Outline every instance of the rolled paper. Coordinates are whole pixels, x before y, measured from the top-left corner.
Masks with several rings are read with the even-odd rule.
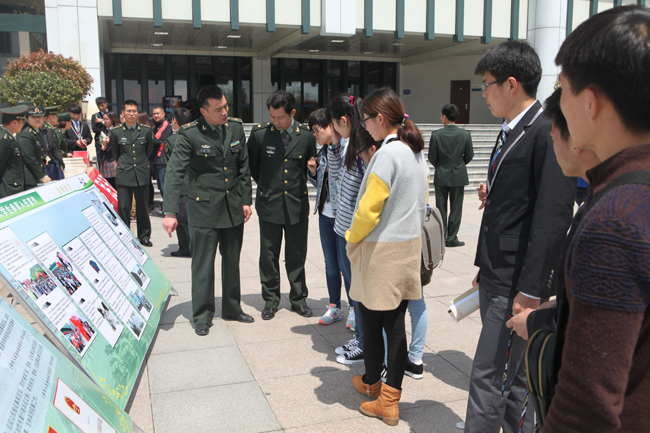
[[[453,300],[450,305],[448,312],[455,321],[457,322],[461,320],[479,309],[479,300],[478,285],[476,285]]]

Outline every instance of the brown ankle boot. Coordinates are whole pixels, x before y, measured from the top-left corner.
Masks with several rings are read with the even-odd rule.
[[[362,402],[359,408],[360,412],[368,416],[382,418],[383,422],[389,425],[394,426],[398,425],[399,421],[399,410],[398,405],[402,391],[391,387],[384,383],[381,387],[381,393],[376,401]]]
[[[365,375],[356,375],[351,378],[352,383],[356,390],[363,394],[367,396],[378,397],[382,386],[382,382],[381,379],[376,383],[372,385],[366,384],[364,381]]]

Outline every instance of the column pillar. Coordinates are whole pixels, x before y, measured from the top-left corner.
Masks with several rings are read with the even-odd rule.
[[[543,103],[546,98],[550,96],[553,91],[559,70],[554,61],[558,51],[566,36],[567,0],[530,0],[528,12],[529,16],[528,41],[538,53],[542,66],[542,78],[538,88],[537,99]]]
[[[253,106],[253,122],[259,123],[268,121],[269,117],[267,108],[266,107],[266,101],[271,93],[271,58],[262,60],[252,57],[252,92],[251,99]]]

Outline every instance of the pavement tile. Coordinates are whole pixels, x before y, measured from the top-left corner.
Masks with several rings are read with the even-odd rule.
[[[336,355],[327,341],[315,331],[311,325],[305,323],[303,327],[308,336],[283,340],[246,344],[240,344],[240,349],[256,381],[281,377],[292,376],[330,370],[348,370],[345,366],[336,362]]]
[[[424,377],[418,380],[405,376],[402,385],[403,392],[401,401],[410,404],[412,408],[419,405],[428,404],[426,402],[431,400],[442,403],[466,398],[469,385],[469,377],[448,362],[436,355],[432,355],[423,357],[424,369]]]
[[[129,415],[134,423],[143,431],[146,433],[153,433],[154,429],[152,411],[151,399],[147,391],[146,395],[130,400],[126,411]]]
[[[385,424],[379,419],[365,416],[358,411],[356,418],[340,419],[333,421],[294,428],[284,430],[285,433],[332,433],[330,432],[345,433],[374,432],[383,433],[410,433],[412,431],[408,424],[402,421],[396,426],[389,426]]]
[[[235,341],[241,346],[255,343],[267,343],[282,340],[290,340],[319,334],[307,321],[307,319],[289,310],[289,303],[287,301],[282,303],[280,308],[273,319],[267,321],[262,319],[260,315],[244,307],[244,311],[254,316],[255,322],[250,324],[228,321],[226,323]]]
[[[462,433],[462,430],[457,429],[456,424],[464,420],[467,404],[466,398],[458,401],[444,403],[422,404],[426,402],[417,402],[421,404],[412,406],[409,404],[400,404],[400,414],[401,422],[410,426],[412,432],[419,433]]]
[[[188,341],[197,337],[194,330],[194,326],[187,322],[173,323],[159,326],[155,341],[153,343],[151,351],[151,355],[155,355],[165,353],[172,353],[187,350],[185,346]],[[201,349],[235,345],[235,342],[224,321],[217,317],[213,322],[210,332],[207,336],[201,337],[200,344]]]
[[[148,362],[149,372],[150,391],[152,395],[214,386],[252,381],[253,378],[240,352],[236,346],[227,346],[197,350],[188,350],[179,352],[151,355]],[[201,347],[205,338],[193,335],[186,339],[185,346],[194,347]]]
[[[474,321],[466,319],[456,322],[450,319],[448,322],[442,321],[433,326],[428,329],[426,341],[426,346],[437,353],[444,350],[464,353],[469,357],[473,358],[475,353],[481,328],[480,324]]]
[[[181,432],[204,433],[217,433],[248,432],[252,433],[276,431],[281,428],[258,384],[254,382],[200,388],[154,395],[152,396],[155,433],[177,433]]]

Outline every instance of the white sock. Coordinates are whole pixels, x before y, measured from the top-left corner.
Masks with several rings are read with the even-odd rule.
[[[421,365],[423,364],[422,360],[417,360],[409,356],[409,361],[413,363],[415,365]]]

